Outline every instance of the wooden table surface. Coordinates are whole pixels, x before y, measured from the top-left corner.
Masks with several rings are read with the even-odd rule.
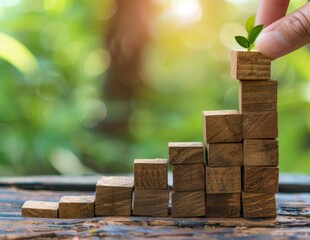
[[[86,219],[65,220],[61,219],[41,219],[21,218],[21,207],[25,200],[41,200],[58,201],[62,195],[94,195],[94,184],[100,176],[78,177],[63,177],[55,176],[19,178],[0,178],[0,239],[46,239],[50,238],[63,239],[68,238],[83,239],[114,238],[135,239],[139,238],[180,239],[230,239],[234,237],[241,239],[267,239],[271,238],[280,239],[310,239],[310,176],[280,175],[280,188],[281,192],[277,194],[277,211],[278,217],[274,220],[266,220],[260,219],[252,220],[240,218],[234,219],[190,218],[177,219],[173,218],[133,217],[105,217]]]

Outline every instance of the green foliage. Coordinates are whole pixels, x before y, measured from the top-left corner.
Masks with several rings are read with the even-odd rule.
[[[237,36],[235,37],[236,41],[240,44],[239,45],[245,48],[249,48],[250,47],[250,43],[248,39],[242,36]]]
[[[263,29],[263,25],[260,25],[254,26],[255,18],[255,16],[252,16],[246,21],[245,28],[248,34],[247,38],[242,36],[236,36],[235,38],[238,43],[241,47],[246,48],[250,51],[255,47],[255,42],[257,38]]]
[[[130,136],[119,139],[93,129],[96,123],[115,111],[122,112],[117,102],[112,109],[106,109],[107,101],[101,90],[106,77],[110,59],[103,44],[108,21],[115,11],[115,1],[111,0],[41,0],[25,0],[21,1],[5,1],[13,6],[0,6],[0,39],[0,175],[56,174],[80,174],[100,171],[106,173],[131,171],[133,158],[167,158],[167,142],[172,141],[202,141],[202,121],[201,112],[205,110],[228,109],[238,109],[238,83],[229,77],[229,53],[234,40],[229,35],[225,37],[220,29],[229,22],[231,26],[238,26],[245,14],[249,14],[256,5],[255,0],[241,3],[247,8],[240,8],[235,1],[199,1],[202,10],[206,12],[200,20],[183,26],[184,21],[191,18],[181,16],[179,20],[173,15],[169,19],[170,8],[174,3],[178,10],[182,1],[155,1],[156,9],[152,26],[152,38],[143,52],[143,60],[139,73],[147,87],[144,91],[136,91],[130,104],[133,111],[129,124]],[[310,172],[310,68],[304,67],[310,60],[310,53],[307,47],[273,62],[272,71],[273,78],[279,81],[278,103],[279,121],[280,171]],[[3,47],[3,41],[11,46],[9,55]],[[121,49],[126,54],[133,53],[126,48],[122,44]],[[298,7],[298,3],[291,2],[293,7]],[[191,15],[197,20],[198,15]]]
[[[248,34],[250,33],[254,26],[255,22],[255,17],[254,15],[250,17],[249,17],[247,21],[246,22],[245,27]]]

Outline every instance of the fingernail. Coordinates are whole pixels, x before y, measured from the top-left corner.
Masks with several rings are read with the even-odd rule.
[[[256,44],[256,45],[258,49],[273,55],[277,55],[282,53],[286,50],[288,46],[288,42],[284,36],[279,31],[275,30],[268,32],[262,32],[262,33],[258,38]]]

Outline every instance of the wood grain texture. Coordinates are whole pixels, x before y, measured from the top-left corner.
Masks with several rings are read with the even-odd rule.
[[[134,183],[134,177],[124,176],[111,176],[109,177],[103,177],[97,182],[96,186],[95,209],[95,216],[130,216],[132,208],[132,195]]]
[[[168,161],[165,159],[138,159],[134,160],[134,184],[135,188],[146,189],[167,189],[168,187],[168,176],[167,178],[168,170]]]
[[[204,144],[201,142],[171,142],[168,144],[169,152],[169,163],[172,164],[187,164],[204,163]]]
[[[231,55],[231,76],[236,79],[243,80],[269,80],[270,76],[271,60],[263,56],[260,52],[256,51],[251,51],[251,52],[236,50],[232,50]]]
[[[227,218],[240,217],[241,209],[241,194],[239,193],[234,193],[230,194],[206,194],[206,217]]]
[[[268,111],[277,111],[277,81],[273,80],[268,81],[239,81],[239,110],[242,112],[247,112]]]
[[[172,217],[178,218],[181,217],[200,217],[205,216],[205,192],[203,191],[196,191],[194,192],[172,192]]]
[[[241,142],[242,139],[241,134],[241,116],[239,112],[235,110],[224,110],[220,111],[203,111],[203,127],[204,141],[208,143],[213,143],[234,142]]]
[[[58,213],[59,203],[57,202],[37,201],[33,201],[29,200],[25,202],[22,207],[22,217],[26,217],[45,218],[58,218]]]
[[[169,191],[168,189],[164,190],[160,189],[161,190],[145,189],[135,189],[134,194],[134,200],[133,215],[138,216],[144,216],[163,217],[167,217],[168,215],[169,195]]]
[[[243,189],[244,191],[250,193],[274,193],[278,192],[279,167],[252,167],[246,166],[245,168],[244,166]]]
[[[265,140],[244,140],[243,145],[244,165],[247,166],[277,166],[278,164],[279,155],[278,146],[278,141],[275,139],[267,139]]]
[[[243,240],[258,239],[281,239],[285,238],[304,239],[310,236],[309,217],[310,194],[305,192],[299,193],[276,193],[277,205],[277,217],[274,219],[224,218],[173,218],[170,216],[164,218],[144,217],[100,217],[88,219],[50,219],[44,218],[30,219],[21,217],[21,208],[24,202],[29,199],[34,199],[42,201],[58,201],[61,196],[73,194],[78,195],[93,194],[95,187],[89,193],[81,192],[63,191],[62,185],[57,192],[55,186],[53,191],[31,190],[23,190],[8,186],[0,188],[0,224],[1,228],[0,239],[70,239],[75,238],[80,239],[121,238],[132,239],[136,238],[181,239],[195,238],[204,239],[231,239],[231,238]],[[43,177],[5,177],[5,183],[15,184],[17,181],[20,187],[26,185],[29,187],[30,183],[34,183],[34,187],[42,185],[48,182],[47,176]],[[298,186],[297,182],[305,186],[310,183],[309,176],[305,175],[282,174],[285,179],[285,184],[291,184],[291,191],[306,191]],[[73,180],[72,184],[76,184],[75,179],[78,177],[59,176],[59,183],[56,182],[56,176],[52,176],[52,181],[56,183],[56,188],[60,184],[64,182],[68,183]],[[80,182],[88,182],[89,176],[79,176]],[[94,187],[98,179],[93,180]],[[298,187],[293,190],[293,186]],[[43,179],[42,183],[39,179]]]
[[[94,208],[95,196],[62,196],[59,202],[59,218],[69,219],[78,218],[93,218],[94,216]]]
[[[276,205],[275,194],[257,193],[250,193],[242,192],[242,200],[243,216],[246,218],[276,218]]]
[[[241,191],[241,167],[206,167],[206,192],[207,194],[216,193],[240,193]]]
[[[205,187],[205,165],[203,164],[195,164],[187,165],[189,164],[186,164],[182,165],[173,165],[172,167],[173,179],[173,188],[172,186],[173,191],[204,191]]]
[[[276,111],[267,111],[265,112],[243,112],[242,115],[242,135],[243,139],[273,139],[278,137],[278,115]]]
[[[243,144],[241,143],[209,143],[211,144],[207,144],[207,155],[208,153],[207,162],[208,166],[217,167],[225,167],[242,166],[243,164]]]

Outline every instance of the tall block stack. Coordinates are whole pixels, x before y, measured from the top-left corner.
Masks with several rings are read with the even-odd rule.
[[[278,164],[278,142],[276,139],[278,135],[277,93],[277,81],[270,79],[270,71],[271,61],[258,52],[232,51],[231,58],[231,74],[234,78],[239,80],[239,106],[242,119],[243,161],[244,168],[243,171],[243,188],[242,197],[243,213],[244,217],[276,217],[275,194],[278,190],[278,177],[279,173]]]
[[[172,217],[198,217],[205,216],[205,181],[204,148],[203,142],[171,142],[168,144],[169,152],[169,163],[172,164],[173,181],[172,194]]]
[[[134,162],[134,204],[133,215],[140,216],[168,217],[169,192],[168,183],[168,161],[165,159],[135,159]]]
[[[241,116],[239,112],[235,110],[225,110],[223,111],[207,111],[203,112],[204,132],[204,138],[207,149],[206,184],[206,215],[209,217],[239,217],[241,212],[241,206],[240,202],[241,194],[241,168],[243,161],[242,136],[241,131],[242,125]]]

